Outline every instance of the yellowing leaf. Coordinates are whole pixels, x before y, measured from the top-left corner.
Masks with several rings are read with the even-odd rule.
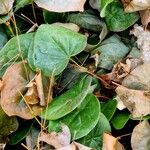
[[[84,5],[86,0],[56,0],[58,1],[54,0],[35,0],[35,3],[40,7],[49,11],[59,12],[63,12],[76,11],[83,11],[84,9]]]
[[[116,89],[117,96],[118,96],[123,103],[128,109],[131,113],[132,113],[133,117],[141,117],[141,116],[150,114],[150,95],[149,91],[136,90],[130,89],[127,88],[122,86],[118,86]]]
[[[118,140],[118,139],[110,135],[111,134],[104,133],[103,136],[103,145],[102,150],[125,150],[123,146]]]
[[[150,150],[150,126],[148,122],[149,121],[144,121],[142,122],[135,127],[132,134],[131,139],[131,145],[133,150]]]

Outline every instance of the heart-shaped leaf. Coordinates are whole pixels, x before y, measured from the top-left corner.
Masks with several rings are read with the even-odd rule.
[[[41,117],[49,120],[55,120],[61,118],[71,112],[77,107],[79,106],[86,96],[90,90],[91,85],[90,87],[92,81],[92,77],[88,76],[84,76],[80,81],[69,90],[60,96],[56,98],[49,104],[48,108],[43,111],[41,115]]]
[[[80,139],[79,140],[80,143],[90,147],[95,148],[98,150],[102,149],[102,145],[103,139],[102,137],[104,132],[111,132],[111,128],[109,122],[105,116],[101,113],[100,112],[100,117],[99,121],[93,130],[91,130],[91,132],[87,135],[84,137]]]
[[[37,70],[35,69],[40,69],[44,74],[45,76],[56,75],[60,74],[66,67],[69,61],[70,57],[75,55],[85,49],[86,43],[87,40],[85,36],[75,32],[63,27],[56,25],[48,25],[44,24],[46,25],[41,25],[38,29],[35,36],[33,47],[29,49],[28,60],[30,65],[32,69]]]
[[[65,123],[69,128],[71,132],[72,136],[72,139],[75,140],[83,137],[89,133],[96,125],[97,124],[100,117],[100,104],[97,98],[92,94],[88,94],[84,100],[79,107],[77,107],[74,111],[63,118],[62,118],[61,122]]]

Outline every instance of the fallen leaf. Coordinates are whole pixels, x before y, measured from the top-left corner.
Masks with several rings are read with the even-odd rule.
[[[63,147],[55,150],[96,150],[85,146],[81,144],[76,142],[72,142],[71,144],[65,147]]]
[[[4,150],[6,145],[6,143],[0,143],[0,150]]]
[[[36,86],[37,87],[38,95],[40,99],[40,104],[41,106],[45,106],[46,104],[46,100],[44,94],[44,90],[43,86],[42,77],[41,71],[40,71],[35,78]]]
[[[9,13],[9,12],[12,8],[14,1],[15,0],[0,0],[0,15],[4,15],[8,13]]]
[[[131,138],[131,145],[133,150],[150,150],[150,126],[148,122],[149,121],[144,120],[146,121],[144,121],[140,123],[136,126],[135,127],[133,130]]]
[[[3,85],[3,83],[1,79],[0,82],[0,92],[1,90],[1,89]]]
[[[150,69],[150,64],[146,63],[148,64],[144,64],[137,67],[126,76],[122,82],[122,85],[130,89],[143,90],[150,90],[150,71],[149,67]]]
[[[30,111],[24,100],[22,96],[23,95],[26,93],[27,89],[26,85],[27,85],[29,81],[27,79],[27,74],[30,72],[28,66],[22,62],[20,62],[8,67],[2,79],[3,83],[3,85],[1,91],[1,95],[0,104],[5,113],[9,116],[14,116],[16,115],[21,117],[25,119],[30,119],[35,117],[33,116],[39,114],[41,110],[41,107],[38,105],[30,105],[31,108],[33,112]],[[34,112],[34,115],[32,113]],[[26,70],[25,68],[26,66]]]
[[[150,43],[149,45],[150,41],[150,31],[144,29],[142,26],[134,25],[134,29],[131,31],[131,35],[132,33],[136,38],[137,36],[137,42],[136,40],[137,45],[141,52],[141,57],[144,63],[150,63]]]
[[[84,9],[84,3],[85,5],[86,0],[70,0],[72,1],[68,0],[57,0],[57,2],[54,0],[44,0],[46,1],[40,0],[35,0],[35,3],[40,7],[49,11],[58,12],[62,12],[77,11],[83,11]]]
[[[103,145],[102,150],[125,150],[125,149],[122,144],[118,141],[118,139],[107,133],[104,133],[103,136]]]
[[[148,9],[150,8],[150,1],[148,0],[122,0],[122,1],[124,5],[126,13],[127,12],[131,12],[143,10]]]
[[[150,22],[150,10],[148,9],[146,10],[140,11],[141,21],[142,25],[145,27],[147,27]]]
[[[64,124],[62,124],[61,127],[62,127],[62,131],[58,133],[54,132],[54,131],[50,133],[46,133],[42,131],[41,132],[39,136],[39,141],[41,141],[45,142],[50,145],[54,146],[55,148],[59,148],[67,146],[70,144],[71,136],[69,128]]]
[[[139,117],[144,116],[150,114],[150,96],[149,91],[135,90],[126,88],[126,87],[120,85],[120,86],[117,87],[116,90],[117,95],[123,103],[128,109],[131,113],[132,113],[133,117]]]
[[[39,103],[38,91],[37,90],[36,83],[34,81],[30,83],[26,86],[28,89],[25,95],[24,94],[24,98],[28,104],[33,104],[31,105]]]

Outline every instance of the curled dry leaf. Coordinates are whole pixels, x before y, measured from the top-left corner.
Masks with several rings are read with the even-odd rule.
[[[14,1],[15,0],[0,0],[0,15],[4,15],[8,13],[12,8]]]
[[[148,0],[122,0],[123,3],[125,8],[125,11],[128,12],[140,11],[141,10],[150,9],[150,1]]]
[[[107,133],[104,133],[103,136],[103,145],[102,150],[125,150],[123,146],[118,140],[118,139]]]
[[[141,52],[141,56],[144,63],[150,63],[150,43],[149,45],[150,41],[150,31],[146,30],[141,26],[135,25],[133,30],[131,31],[131,35],[132,33],[136,38],[137,36],[137,43],[136,41],[138,48],[139,48]]]
[[[86,1],[87,0],[56,0],[58,1],[54,0],[35,0],[35,3],[40,7],[49,11],[58,12],[62,12],[77,11],[83,11],[84,9],[84,5]]]
[[[131,140],[131,145],[133,150],[149,150],[150,148],[150,126],[148,122],[149,121],[144,121],[140,123],[139,123],[134,129],[132,133]]]
[[[71,144],[65,147],[63,147],[55,150],[95,150],[92,148],[90,148],[81,144],[76,142],[72,142]]]
[[[141,24],[142,23],[144,27],[148,27],[147,26],[150,22],[150,10],[148,9],[146,10],[140,11],[141,20]]]
[[[149,91],[135,90],[126,88],[126,87],[120,85],[120,86],[117,87],[116,90],[117,95],[123,103],[128,109],[131,113],[132,113],[133,117],[139,117],[144,116],[150,114],[150,95]]]
[[[30,110],[26,104],[25,99],[22,97],[26,92],[28,88],[25,86],[28,84],[27,75],[28,77],[30,72],[28,66],[22,62],[20,62],[8,67],[8,68],[2,78],[3,84],[1,91],[1,95],[0,104],[2,108],[8,116],[14,116],[16,115],[21,117],[25,119],[30,119],[39,114],[41,110],[41,106],[37,105],[30,105],[31,110]],[[31,112],[32,109],[33,112]]]
[[[58,133],[54,132],[54,131],[50,133],[46,133],[42,131],[41,132],[39,136],[39,141],[41,141],[45,142],[50,145],[54,146],[56,148],[61,148],[69,145],[70,144],[71,136],[69,128],[64,124],[62,124],[61,127],[62,127],[62,131]]]

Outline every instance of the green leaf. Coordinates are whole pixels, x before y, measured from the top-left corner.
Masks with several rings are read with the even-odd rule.
[[[92,94],[88,94],[84,100],[81,104],[81,105],[77,107],[74,111],[63,118],[62,117],[61,122],[65,123],[69,128],[71,132],[72,136],[72,139],[75,140],[83,137],[87,135],[96,125],[97,124],[100,117],[100,104],[97,98]]]
[[[135,13],[126,13],[124,12],[122,4],[119,2],[113,2],[109,5],[108,5],[106,10],[105,11],[105,17],[107,26],[109,29],[109,30],[118,32],[121,31],[122,31],[133,25],[139,18],[139,17],[138,13],[134,12]]]
[[[116,112],[111,121],[112,124],[115,129],[119,130],[123,128],[128,121],[130,117],[129,118],[129,113],[125,112]]]
[[[108,102],[104,103],[103,102],[101,109],[102,107],[102,112],[106,117],[109,121],[110,121],[114,114],[116,110],[117,105],[117,101],[114,99],[110,100]]]
[[[63,117],[64,116],[68,114],[74,110],[75,108],[79,106],[86,96],[91,89],[91,87],[92,77],[88,76],[84,76],[84,77],[80,79],[81,80],[69,90],[63,94],[58,97],[57,97],[49,104],[47,109],[44,109],[44,110],[41,115],[41,117],[46,119],[49,120],[56,120]]]
[[[114,1],[115,0],[100,0],[101,2],[100,6],[101,4],[100,9],[100,15],[101,17],[105,17],[105,12],[108,5]]]
[[[10,117],[6,115],[4,111],[3,111],[1,107],[0,108],[0,143],[5,141],[5,139],[8,135],[17,130],[18,126],[18,122],[16,118],[17,117]]]
[[[28,50],[30,45],[33,41],[33,38],[34,34],[32,33],[28,33],[30,34],[25,34],[19,35],[19,44],[18,46],[18,42],[17,37],[11,38],[1,50],[0,53],[0,72],[2,68],[8,63],[10,63],[18,60],[22,60],[22,58],[26,58],[28,53]],[[20,49],[19,51],[19,46],[20,44]]]
[[[39,69],[43,72],[45,76],[56,75],[60,74],[66,67],[68,63],[71,56],[74,56],[84,50],[86,43],[87,39],[86,36],[80,34],[63,27],[56,25],[48,25],[44,24],[46,25],[41,25],[38,29],[35,36],[33,47],[29,50],[28,59],[30,66],[33,70]]]
[[[0,51],[2,49],[5,44],[6,44],[8,39],[6,34],[4,32],[2,28],[2,26],[0,26]]]
[[[4,15],[1,16],[0,14],[0,24],[2,24],[9,20],[12,16],[13,13],[12,12],[11,10],[8,14]]]
[[[33,1],[34,0],[16,0],[16,1],[15,5],[16,3],[15,7],[15,11],[16,11],[21,8],[22,8],[27,5],[31,4]]]
[[[33,122],[27,122],[23,123],[17,131],[13,133],[9,136],[9,144],[11,145],[15,145],[24,139],[30,131],[33,125]]]
[[[100,113],[100,118],[98,123],[93,130],[91,130],[89,134],[82,138],[78,140],[78,142],[89,147],[94,148],[98,150],[102,149],[102,145],[103,139],[102,139],[104,131],[105,132],[111,132],[111,128],[109,122],[105,116],[104,117],[103,113]]]
[[[64,13],[50,12],[46,10],[43,10],[43,15],[45,23],[49,23],[49,24],[57,22],[63,22],[64,20],[65,13],[64,15]]]
[[[100,52],[99,61],[99,62],[98,66],[105,69],[111,70],[114,65],[115,64],[120,60],[125,57],[129,50],[129,48],[118,38],[119,37],[114,35],[109,38],[103,41],[100,45],[96,50],[95,50],[97,54],[97,50],[98,51]]]
[[[76,13],[68,15],[67,19],[67,23],[68,22],[74,23],[78,25],[82,28],[83,28],[94,31],[98,32],[101,31],[104,25],[105,24],[101,21],[100,20],[97,16],[90,14],[86,12],[82,13]]]

